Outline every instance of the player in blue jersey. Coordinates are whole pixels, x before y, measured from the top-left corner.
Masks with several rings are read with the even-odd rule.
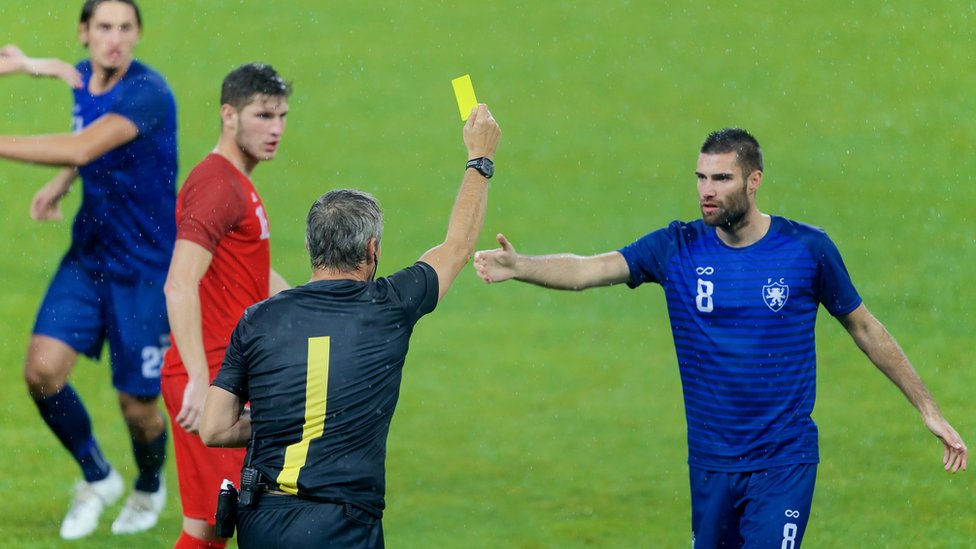
[[[271,548],[310,547],[383,548],[381,519],[385,504],[385,462],[387,438],[398,395],[411,334],[417,322],[436,307],[470,257],[484,220],[493,157],[501,132],[485,105],[476,107],[462,130],[469,157],[443,242],[427,251],[412,265],[375,281],[383,229],[382,213],[371,195],[350,189],[331,190],[314,203],[307,216],[306,243],[312,266],[311,282],[280,293],[249,308],[235,328],[223,363],[209,390],[199,431],[204,443],[213,446],[243,446],[250,440],[244,469],[259,472],[247,486],[256,498],[248,504],[242,495],[238,527],[240,547]],[[250,414],[242,416],[244,403],[250,402]]]
[[[710,134],[701,148],[696,170],[702,219],[694,222],[674,222],[618,250],[588,257],[565,254],[541,256],[520,256],[502,234],[497,235],[501,248],[476,253],[475,266],[480,277],[488,283],[514,279],[556,289],[575,290],[626,283],[631,289],[649,281],[663,286],[682,380],[688,433],[694,547],[799,547],[808,520],[819,459],[817,429],[811,417],[815,395],[815,320],[820,304],[841,322],[861,350],[908,398],[919,411],[926,426],[944,444],[943,468],[954,473],[967,467],[968,451],[962,439],[946,420],[898,344],[866,308],[851,281],[837,248],[821,229],[759,211],[755,196],[763,178],[762,152],[757,141],[744,130],[728,129]]]
[[[80,353],[97,360],[106,341],[109,345],[114,384],[130,435],[138,474],[131,494],[111,529],[114,533],[138,532],[154,526],[166,498],[161,475],[167,439],[164,419],[157,404],[160,387],[160,368],[169,333],[163,287],[175,238],[175,180],[177,172],[176,113],[174,97],[162,76],[133,58],[133,49],[140,36],[141,18],[137,5],[132,0],[88,0],[83,4],[78,35],[90,56],[75,67],[82,78],[74,92],[73,133],[26,137],[0,136],[0,158],[61,167],[57,175],[34,196],[30,214],[37,220],[61,219],[59,202],[79,175],[82,181],[82,202],[73,225],[72,241],[39,309],[25,363],[25,380],[43,419],[81,467],[83,476],[59,533],[68,540],[87,536],[96,528],[100,513],[122,495],[125,486],[119,473],[107,462],[96,443],[87,411],[68,380]],[[3,49],[16,60],[19,48]]]

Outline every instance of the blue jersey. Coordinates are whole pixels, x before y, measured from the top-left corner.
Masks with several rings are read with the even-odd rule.
[[[138,127],[138,137],[78,169],[83,183],[82,203],[74,222],[72,251],[86,268],[104,273],[112,280],[165,279],[175,240],[175,211],[177,167],[176,114],[175,99],[162,75],[134,60],[122,79],[106,93],[95,96],[87,90],[93,72],[89,61],[82,61],[77,66],[83,77],[84,87],[74,90],[73,131],[78,132],[102,116],[111,113],[125,117]]]
[[[720,241],[715,228],[698,221],[687,223],[675,221],[667,227],[651,233],[620,250],[630,267],[632,288],[646,282],[657,282],[664,288],[682,382],[688,429],[689,465],[713,471],[750,471],[790,464],[819,462],[817,429],[811,417],[815,399],[816,365],[814,327],[820,303],[834,316],[842,316],[856,309],[861,302],[835,245],[821,229],[773,215],[768,233],[759,241],[744,248],[731,248]]]

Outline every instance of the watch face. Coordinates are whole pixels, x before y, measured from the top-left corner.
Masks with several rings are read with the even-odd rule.
[[[493,174],[493,164],[489,161],[487,159],[483,159],[479,164],[479,170],[489,179]]]
[[[468,162],[466,167],[472,167],[479,171],[485,178],[491,178],[493,174],[493,161],[483,157]]]

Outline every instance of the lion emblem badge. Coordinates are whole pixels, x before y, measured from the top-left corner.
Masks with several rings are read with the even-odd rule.
[[[767,307],[774,312],[777,312],[785,306],[789,296],[789,286],[785,284],[783,277],[775,282],[769,277],[766,285],[763,286],[762,291],[763,300]]]

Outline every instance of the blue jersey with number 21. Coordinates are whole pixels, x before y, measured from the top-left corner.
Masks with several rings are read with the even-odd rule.
[[[816,365],[814,327],[820,303],[832,316],[844,316],[862,303],[835,245],[821,229],[773,215],[768,233],[760,241],[743,248],[731,248],[720,241],[714,228],[701,222],[672,222],[668,227],[652,232],[620,250],[630,267],[632,289],[645,282],[657,282],[664,288],[682,382],[688,429],[689,464],[709,471],[753,471],[776,466],[819,462],[817,429],[811,417],[815,399]]]

